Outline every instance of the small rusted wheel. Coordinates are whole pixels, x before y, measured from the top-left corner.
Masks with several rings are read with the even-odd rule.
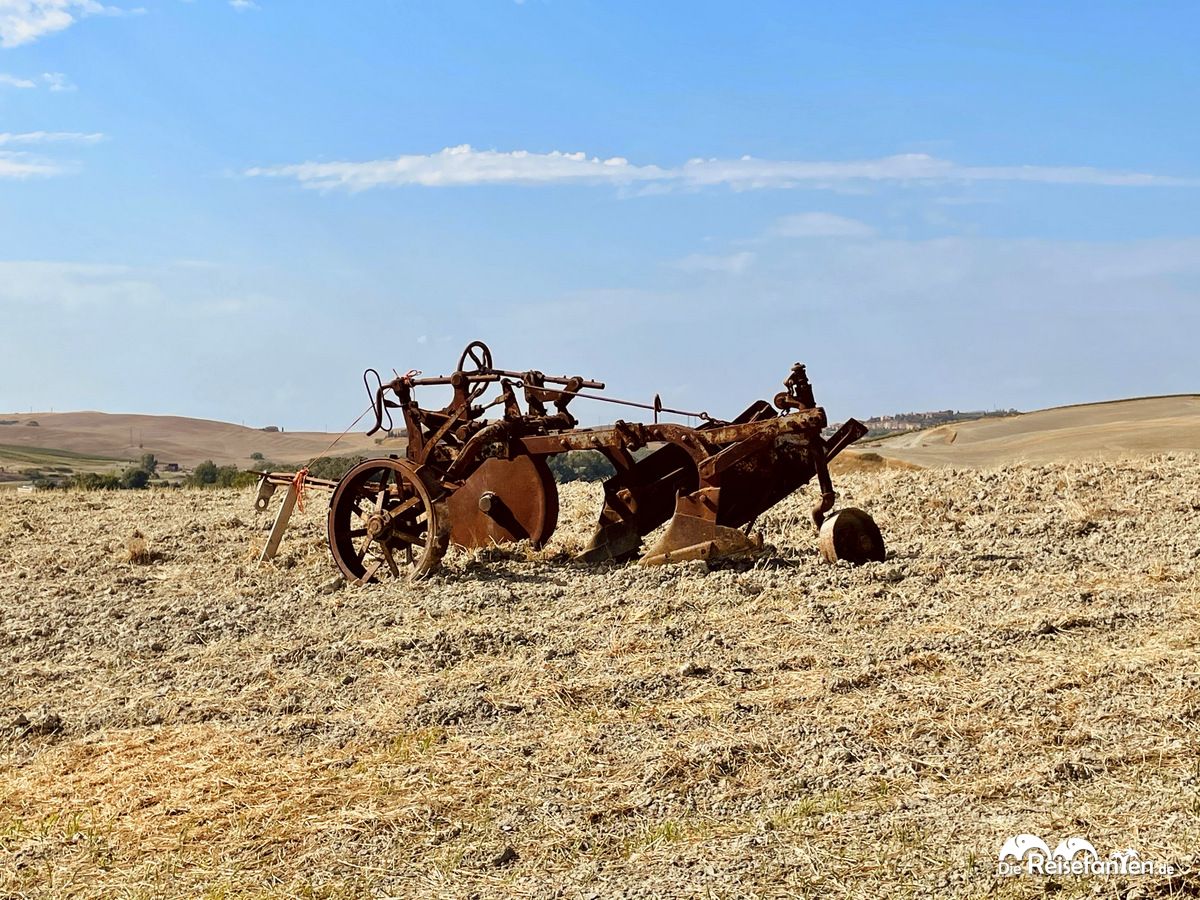
[[[449,531],[444,502],[434,499],[435,492],[407,460],[373,459],[359,464],[343,476],[332,496],[327,521],[328,542],[336,563],[348,580],[363,584],[386,577],[418,580],[438,570],[448,543]]]
[[[825,519],[820,529],[819,542],[821,553],[828,562],[846,561],[854,565],[860,565],[869,561],[882,562],[885,558],[885,546],[880,530],[870,515],[859,508],[845,508],[834,513]]]

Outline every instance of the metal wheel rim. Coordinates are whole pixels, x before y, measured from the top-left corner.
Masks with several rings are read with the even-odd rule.
[[[409,463],[390,459],[365,460],[341,479],[331,499],[327,523],[328,542],[336,563],[348,580],[363,583],[391,578],[419,579],[437,569],[445,549],[445,539],[438,509],[425,483]]]

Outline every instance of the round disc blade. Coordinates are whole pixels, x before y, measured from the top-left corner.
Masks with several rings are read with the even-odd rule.
[[[861,509],[845,508],[834,513],[825,519],[820,529],[819,545],[823,556],[828,562],[847,561],[855,566],[870,561],[882,562],[885,557],[885,547],[880,530],[870,515]]]
[[[558,512],[557,486],[545,460],[528,456],[519,456],[511,460],[489,459],[477,468],[448,501],[452,542],[467,549],[527,539],[537,546],[544,544],[556,528]]]

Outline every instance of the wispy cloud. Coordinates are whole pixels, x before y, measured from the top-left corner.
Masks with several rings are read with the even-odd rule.
[[[731,254],[720,255],[693,254],[674,262],[673,266],[683,271],[692,272],[714,272],[734,275],[742,273],[754,260],[756,254],[746,251]]]
[[[0,132],[0,179],[22,179],[60,175],[73,171],[75,166],[35,156],[26,150],[5,150],[9,146],[23,147],[51,144],[74,143],[92,144],[103,140],[105,135],[98,133],[54,132],[36,132],[14,133]]]
[[[836,188],[865,183],[942,184],[949,182],[1031,182],[1048,184],[1145,187],[1159,186],[1200,187],[1200,179],[1082,167],[1029,166],[967,166],[923,154],[908,154],[861,161],[770,161],[745,156],[738,159],[692,159],[679,166],[637,165],[622,157],[600,158],[581,153],[478,150],[463,144],[430,154],[357,162],[314,162],[250,168],[246,175],[294,179],[309,188],[359,191],[377,187],[422,186],[596,184],[694,188],[725,186],[738,190],[794,188]]]
[[[431,187],[486,184],[609,183],[626,184],[638,181],[654,181],[670,178],[669,171],[653,166],[633,166],[624,158],[601,159],[580,153],[551,152],[542,154],[520,151],[504,152],[472,149],[468,144],[444,149],[434,154],[401,156],[393,159],[359,162],[306,163],[249,169],[247,175],[295,178],[307,186],[318,188],[342,187],[354,191],[383,186],[422,185]]]
[[[876,232],[872,226],[857,220],[823,212],[806,212],[785,216],[776,221],[770,232],[773,236],[795,238],[834,237],[861,238],[873,236]]]
[[[67,171],[63,166],[50,162],[30,157],[26,154],[0,151],[0,179],[22,179],[34,177],[45,177],[62,174]]]
[[[47,72],[40,75],[37,79],[20,77],[5,73],[0,73],[0,85],[20,89],[35,89],[41,84],[52,92],[71,91],[77,88],[63,73]]]
[[[229,5],[239,12],[244,11],[251,10],[259,8],[258,4],[250,0],[229,0]]]
[[[0,47],[10,48],[33,42],[46,35],[66,29],[83,17],[98,15],[124,15],[141,13],[142,9],[130,9],[106,5],[94,0],[0,0]]]
[[[0,300],[7,305],[31,304],[59,306],[74,310],[92,307],[144,305],[159,299],[161,293],[149,279],[129,266],[118,265],[42,261],[0,261]]]
[[[230,273],[216,265],[143,267],[119,264],[34,260],[0,260],[0,307],[14,308],[22,305],[64,310],[104,309],[109,312],[153,306],[165,315],[196,317],[226,316],[270,308],[276,303],[273,297],[249,288],[231,291],[227,282]]]
[[[55,132],[37,131],[35,132],[13,133],[0,132],[0,146],[14,144],[26,145],[52,143],[77,143],[92,144],[102,141],[105,136],[101,133]]]
[[[59,92],[72,91],[76,90],[76,86],[65,74],[57,72],[48,72],[41,75],[41,80],[51,92]]]

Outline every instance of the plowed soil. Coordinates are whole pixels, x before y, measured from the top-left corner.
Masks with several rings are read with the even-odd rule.
[[[1200,843],[1200,458],[1162,456],[1140,461],[966,471],[889,469],[841,476],[842,502],[871,511],[889,543],[888,561],[855,569],[821,563],[807,516],[812,494],[794,496],[760,520],[770,548],[753,566],[579,567],[567,558],[586,538],[598,499],[594,486],[565,486],[562,527],[550,547],[451,553],[443,574],[426,583],[337,588],[323,533],[323,502],[312,495],[273,565],[253,563],[266,535],[248,492],[0,493],[0,895],[103,897],[592,897],[1067,896],[1159,896],[1197,883],[1151,877],[998,877],[995,864],[1002,841],[1017,833],[1089,839],[1101,853],[1133,846],[1143,858],[1190,865]]]

